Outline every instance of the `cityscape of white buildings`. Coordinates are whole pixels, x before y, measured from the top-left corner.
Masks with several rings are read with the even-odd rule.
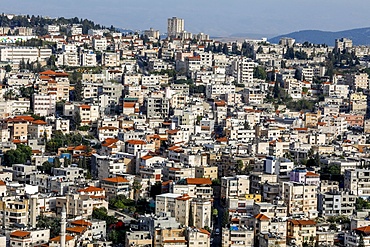
[[[282,38],[279,44],[271,44],[266,39],[222,43],[202,33],[196,35],[186,32],[183,18],[168,18],[167,38],[160,39],[159,31],[151,28],[140,34],[123,34],[107,29],[89,29],[85,35],[80,25],[45,25],[46,35],[37,37],[33,28],[0,28],[1,35],[22,36],[25,44],[33,38],[44,42],[41,46],[22,45],[0,40],[0,136],[1,140],[0,195],[0,246],[42,246],[69,247],[122,246],[181,247],[210,246],[235,247],[239,246],[286,247],[321,246],[370,246],[370,171],[369,68],[370,47],[355,46],[349,38],[336,39],[334,48],[325,45],[301,44],[290,38]]]

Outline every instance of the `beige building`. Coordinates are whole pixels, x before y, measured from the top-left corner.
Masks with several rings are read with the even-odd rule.
[[[155,239],[153,246],[154,247],[169,247],[173,246],[180,247],[187,247],[187,241],[185,237],[185,230],[183,229],[166,228],[166,229],[159,228],[155,228],[154,232],[153,239]]]
[[[156,214],[158,215],[164,212],[169,213],[170,217],[175,217],[178,222],[184,225],[189,225],[191,221],[193,225],[198,228],[211,227],[212,211],[212,204],[210,200],[206,199],[197,198],[193,198],[186,194],[181,195],[177,194],[168,193],[156,196]]]
[[[126,239],[125,243],[126,243],[125,247],[138,246],[151,246],[152,244],[152,239],[151,234],[147,231],[132,231],[134,232],[127,231],[126,234]]]
[[[308,244],[312,243],[314,247],[316,240],[316,222],[312,220],[288,220],[287,227],[287,234],[288,244],[293,244],[297,246],[302,246],[304,242]]]
[[[195,170],[195,178],[211,178],[209,179],[213,180],[218,178],[218,167],[214,166],[200,166],[202,167],[197,167]]]
[[[221,198],[227,199],[231,197],[242,197],[248,194],[249,194],[250,182],[249,176],[243,175],[238,175],[234,177],[222,177],[221,180]]]
[[[56,101],[64,100],[68,101],[69,99],[70,83],[68,78],[69,74],[61,71],[57,71],[47,70],[48,71],[40,72],[39,75],[39,81],[37,82],[39,85],[39,93],[42,94],[52,95],[56,95]]]
[[[188,227],[186,230],[185,235],[186,233],[186,239],[188,242],[188,247],[210,247],[210,241],[211,235],[207,230],[203,229]]]
[[[308,218],[313,219],[318,216],[317,205],[317,185],[305,185],[301,183],[291,182],[283,182],[280,187],[281,197],[284,201],[288,207],[288,211],[289,215],[303,215]]]
[[[1,202],[0,200],[0,215],[1,225],[5,225],[7,227],[14,223],[28,225],[29,221],[28,215],[29,213],[29,200],[27,199],[22,199],[15,197],[3,197]]]

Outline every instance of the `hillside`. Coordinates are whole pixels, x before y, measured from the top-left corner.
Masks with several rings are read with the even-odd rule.
[[[81,26],[83,34],[87,34],[89,29],[103,29],[107,28],[90,20],[86,19],[81,19],[77,17],[71,18],[66,18],[62,17],[58,18],[49,18],[40,16],[18,15],[11,18],[4,14],[0,14],[0,27],[12,27],[10,28],[19,27],[27,27],[34,28],[37,35],[43,35],[47,34],[46,25],[57,25],[61,26],[61,30],[60,30],[62,34],[67,34],[66,26],[76,24]],[[115,30],[116,28],[112,26],[108,29]]]
[[[332,46],[335,44],[335,39],[342,38],[348,38],[353,40],[354,45],[370,45],[370,27],[365,28],[361,28],[341,31],[335,32],[315,30],[306,30],[294,32],[287,34],[281,35],[268,40],[272,43],[278,43],[281,37],[288,37],[296,39],[296,42],[302,43],[306,41],[316,44],[326,44]]]

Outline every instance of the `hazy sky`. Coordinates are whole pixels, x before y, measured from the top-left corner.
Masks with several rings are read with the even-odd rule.
[[[370,26],[370,1],[364,0],[254,0],[157,0],[72,0],[0,0],[1,12],[19,14],[40,15],[54,17],[74,17],[87,18],[106,26],[113,25],[117,27],[139,30],[147,29],[151,27],[158,29],[162,32],[166,32],[167,18],[175,16],[185,19],[185,29],[192,33],[204,32],[214,36],[227,36],[235,33],[274,34],[283,34],[295,31],[310,29],[315,29],[331,31],[336,31]]]

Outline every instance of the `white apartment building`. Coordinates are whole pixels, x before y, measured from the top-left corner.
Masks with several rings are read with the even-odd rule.
[[[52,54],[52,50],[48,48],[25,47],[23,47],[17,46],[14,46],[10,47],[1,47],[0,50],[0,61],[5,62],[11,61],[14,62],[19,62],[22,60],[32,62],[39,61],[43,61],[49,58]]]
[[[167,34],[168,37],[176,37],[181,33],[184,31],[184,20],[180,18],[174,17],[168,19]]]
[[[93,67],[97,66],[96,54],[91,51],[86,51],[88,52],[83,52],[81,55],[80,61],[80,65],[86,67]]]
[[[237,83],[247,85],[251,83],[253,83],[253,73],[254,67],[257,65],[252,60],[247,58],[242,58],[244,59],[236,59],[232,61],[233,75],[237,82]]]
[[[227,94],[228,93],[235,93],[235,85],[231,84],[211,84],[211,83],[206,85],[206,97],[209,98],[214,98],[219,96],[223,96]]]
[[[94,37],[92,41],[93,46],[94,50],[101,51],[103,51],[107,49],[107,39],[104,37]]]
[[[344,171],[344,188],[348,190],[353,194],[357,196],[370,196],[370,180],[369,178],[370,174],[370,170],[364,169],[353,169],[349,170],[349,169]]]
[[[33,110],[34,114],[41,116],[48,116],[52,114],[55,114],[56,100],[56,95],[49,95],[33,94]]]
[[[104,54],[103,52],[103,56],[102,63],[103,65],[109,67],[115,67],[120,66],[120,54],[117,52],[113,53],[112,51],[111,53],[105,52]]]

